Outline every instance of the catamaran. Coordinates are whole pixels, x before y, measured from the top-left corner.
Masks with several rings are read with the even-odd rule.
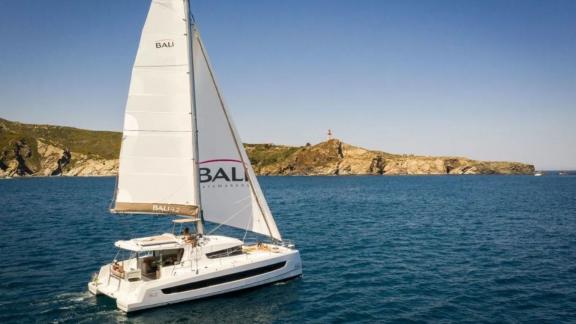
[[[282,238],[223,99],[187,0],[152,0],[142,33],[133,69],[126,107],[117,183],[111,212],[121,214],[173,215],[174,231],[160,235],[117,241],[114,245],[127,256],[114,258],[112,262],[101,267],[88,284],[89,292],[114,298],[120,310],[129,312],[212,296],[294,278],[303,274],[299,252],[290,242]],[[205,233],[205,221],[258,234],[263,239],[252,244],[238,238]]]

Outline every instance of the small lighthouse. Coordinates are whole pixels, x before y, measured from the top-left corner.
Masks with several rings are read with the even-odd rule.
[[[333,134],[331,130],[332,129],[328,129],[327,138],[327,140],[331,140],[334,139]]]

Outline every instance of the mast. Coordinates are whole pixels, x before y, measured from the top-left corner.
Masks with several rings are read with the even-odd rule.
[[[193,53],[193,38],[195,35],[196,30],[191,18],[190,1],[188,0],[183,0],[185,9],[185,17],[187,25],[187,30],[188,42],[187,42],[189,58],[188,62],[189,64],[189,68],[191,99],[192,134],[194,143],[192,161],[193,159],[193,166],[195,191],[195,199],[198,205],[198,220],[196,223],[196,229],[198,234],[204,234],[204,226],[203,213],[201,199],[201,194],[199,170],[199,156],[198,133],[195,84],[194,66]]]

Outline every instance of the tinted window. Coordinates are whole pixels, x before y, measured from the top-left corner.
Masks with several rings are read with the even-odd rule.
[[[208,253],[205,255],[210,259],[219,258],[224,257],[238,255],[242,254],[242,246],[238,246],[226,249]]]
[[[255,276],[276,270],[281,268],[285,266],[286,262],[277,263],[262,267],[219,277],[200,281],[187,284],[164,289],[162,289],[162,293],[168,294],[182,292],[211,286],[234,281]]]

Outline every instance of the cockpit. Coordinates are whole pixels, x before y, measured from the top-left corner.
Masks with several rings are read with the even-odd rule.
[[[183,240],[172,234],[163,234],[163,235],[134,239],[126,241],[118,241],[114,244],[120,249],[112,265],[111,272],[114,276],[131,281],[136,281],[146,279],[152,280],[160,278],[162,268],[178,265],[182,260],[184,252],[184,244]]]

